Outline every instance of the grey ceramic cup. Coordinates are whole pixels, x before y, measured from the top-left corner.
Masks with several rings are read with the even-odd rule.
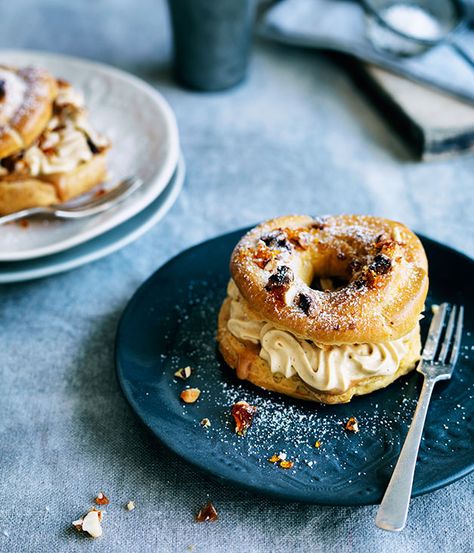
[[[231,87],[239,82],[245,77],[249,56],[255,12],[255,0],[168,0],[173,28],[175,57],[175,69],[178,80],[187,87],[205,91],[216,91]]]

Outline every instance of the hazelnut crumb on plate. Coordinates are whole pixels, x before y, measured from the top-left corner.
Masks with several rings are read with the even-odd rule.
[[[129,511],[131,511],[135,509],[135,504],[134,502],[130,500],[126,505],[126,509]]]
[[[274,464],[283,461],[285,461],[287,457],[287,454],[281,452],[277,454],[273,454],[268,460],[269,462]]]
[[[350,417],[345,424],[344,428],[348,431],[355,433],[359,433],[359,427],[357,419],[354,417]]]
[[[183,380],[187,379],[191,376],[192,372],[192,368],[190,366],[186,366],[186,367],[178,369],[174,374],[174,376]]]
[[[286,469],[290,469],[294,466],[294,462],[290,460],[287,460],[287,455],[286,453],[280,452],[279,454],[275,454],[267,460],[271,463],[277,465],[281,468]]]
[[[199,397],[201,393],[201,391],[197,388],[187,388],[180,393],[180,397],[183,402],[188,403],[195,403]]]
[[[231,412],[235,422],[235,432],[241,436],[245,436],[253,421],[254,416],[257,410],[257,407],[251,405],[245,401],[238,401],[232,405]]]

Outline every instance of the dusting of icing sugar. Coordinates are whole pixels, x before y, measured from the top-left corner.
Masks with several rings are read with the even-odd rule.
[[[237,289],[234,282],[230,280],[228,287],[228,295],[230,302],[230,312],[227,329],[240,341],[249,341],[258,346],[260,357],[265,360],[273,373],[282,373],[287,379],[297,374],[301,380],[316,390],[327,391],[331,390],[346,391],[358,380],[379,375],[388,375],[396,372],[409,349],[409,344],[420,334],[418,325],[406,336],[394,341],[388,341],[380,343],[333,345],[329,347],[295,335],[276,324],[266,321],[253,311]]]
[[[409,330],[398,323],[386,320],[383,308],[390,313],[397,311],[394,305],[396,296],[408,287],[414,297],[421,297],[425,289],[426,278],[421,277],[417,261],[423,266],[423,251],[416,238],[401,224],[379,218],[364,216],[330,216],[315,227],[312,218],[304,217],[275,219],[253,229],[242,238],[234,251],[232,262],[232,275],[244,297],[256,305],[265,317],[273,322],[279,321],[287,325],[289,330],[328,343],[335,342],[335,332],[339,332],[341,342],[350,343],[367,341],[367,333],[378,336],[374,341],[399,338]],[[334,291],[324,292],[311,289],[310,282],[314,276],[333,276],[321,274],[321,262],[316,259],[322,254],[324,259],[328,252],[338,260],[339,269],[349,280],[347,285]],[[262,268],[255,260],[255,252],[266,243],[265,238],[269,231],[287,235],[292,248],[275,248],[270,244],[267,251],[275,251],[275,263],[269,263]],[[288,266],[295,275],[294,282],[288,284],[284,293],[261,292],[275,273],[276,264],[276,273],[281,266]],[[302,292],[311,299],[313,306],[312,313],[305,313],[291,300]],[[301,246],[297,239],[300,234],[311,235],[311,239]],[[408,243],[396,241],[407,238]],[[310,269],[311,264],[319,269]],[[392,273],[387,272],[392,268],[396,270]]]
[[[39,108],[44,99],[49,97],[50,91],[50,84],[46,81],[44,71],[35,67],[27,67],[17,72],[20,79],[23,79],[25,86],[25,90],[23,100],[21,104],[14,115],[12,116],[10,124],[14,127],[26,116],[35,111]]]
[[[0,80],[5,81],[5,95],[3,99],[0,103],[0,125],[7,125],[23,105],[25,100],[27,90],[27,86],[24,80],[15,72],[4,69],[0,67]]]
[[[166,342],[172,344],[169,354],[161,354],[162,384],[170,389],[171,396],[177,398],[183,384],[172,376],[179,367],[190,365],[194,369],[188,385],[201,389],[200,399],[191,410],[176,400],[176,409],[184,422],[209,441],[209,451],[227,458],[228,463],[249,462],[263,471],[280,471],[267,460],[272,455],[281,451],[296,464],[286,473],[298,480],[302,471],[312,481],[336,481],[346,486],[362,481],[370,483],[372,470],[383,458],[388,468],[393,466],[416,407],[418,392],[416,374],[398,381],[389,388],[362,398],[356,398],[348,405],[328,406],[296,401],[260,389],[236,379],[233,371],[222,362],[217,353],[215,338],[218,311],[225,296],[226,274],[216,279],[191,281],[187,289],[179,290],[180,303],[176,305],[174,314],[162,324],[167,329]],[[472,381],[464,382],[465,376],[461,370],[457,376],[465,390],[465,400],[456,404],[448,418],[442,420],[442,428],[438,417],[433,417],[422,447],[421,456],[433,451],[440,455],[453,455],[460,446],[452,436],[465,430],[463,423],[468,424],[468,405],[472,404],[474,393]],[[243,399],[258,408],[255,419],[245,438],[235,436],[230,413],[232,404]],[[360,432],[353,435],[344,431],[344,424],[350,416],[355,416],[359,422]],[[199,422],[205,417],[210,419],[211,427],[204,432]],[[463,355],[469,355],[474,343],[463,348]],[[315,441],[321,441],[319,448],[314,447]]]

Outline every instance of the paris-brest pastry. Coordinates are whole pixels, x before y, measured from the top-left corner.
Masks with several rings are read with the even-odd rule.
[[[82,95],[64,80],[54,78],[46,70],[34,67],[18,68],[0,65],[0,215],[31,207],[52,205],[63,202],[89,190],[104,180],[107,174],[106,157],[110,142],[91,128]]]
[[[413,369],[420,356],[420,334],[419,321],[428,289],[427,259],[420,240],[405,226],[399,223],[371,216],[341,215],[317,219],[307,216],[290,216],[273,219],[254,228],[241,239],[233,251],[230,264],[231,277],[226,298],[219,313],[218,338],[220,350],[227,364],[236,370],[237,376],[258,386],[297,398],[332,404],[349,402],[354,395],[366,394],[386,386]]]

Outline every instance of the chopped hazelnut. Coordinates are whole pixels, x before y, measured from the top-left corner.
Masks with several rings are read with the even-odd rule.
[[[107,505],[109,504],[109,500],[108,498],[103,492],[99,492],[96,498],[95,499],[95,503],[98,505]]]
[[[253,257],[255,264],[263,270],[271,260],[274,254],[266,246],[259,244],[256,249],[253,255]]]
[[[288,454],[280,452],[281,453],[272,455],[272,457],[268,459],[268,461],[275,464],[286,460]]]
[[[102,536],[102,528],[100,522],[102,518],[102,512],[97,510],[91,510],[84,518],[82,526],[82,531],[87,532],[91,537],[96,538]]]
[[[234,419],[235,423],[235,431],[239,436],[244,436],[251,425],[253,421],[254,416],[257,410],[256,406],[252,406],[245,401],[239,401],[233,405],[231,409],[231,413]]]
[[[196,522],[213,522],[218,519],[218,515],[217,511],[212,502],[209,502],[201,508],[197,514],[195,518]]]
[[[192,369],[189,365],[185,367],[178,370],[174,373],[174,376],[183,380],[185,380],[190,377],[191,373],[192,373]]]
[[[280,462],[280,468],[285,469],[290,469],[294,466],[294,462],[289,460],[285,460]]]
[[[211,423],[209,419],[208,418],[204,418],[200,421],[200,425],[206,428],[207,428],[211,426]]]
[[[348,431],[356,433],[359,432],[359,428],[357,419],[354,417],[350,417],[346,423],[344,428]]]
[[[181,398],[183,402],[188,403],[188,404],[196,402],[199,397],[201,393],[201,391],[197,388],[187,388],[181,392],[180,397]]]
[[[131,511],[135,509],[135,504],[134,502],[130,500],[127,504],[126,507],[128,511]]]
[[[320,448],[321,446],[321,442],[318,440],[317,440],[314,445],[315,448]]]
[[[99,509],[92,508],[85,516],[75,521],[71,524],[79,531],[85,532],[93,538],[97,538],[101,536],[102,532],[101,521],[103,517],[103,511],[97,510]]]

